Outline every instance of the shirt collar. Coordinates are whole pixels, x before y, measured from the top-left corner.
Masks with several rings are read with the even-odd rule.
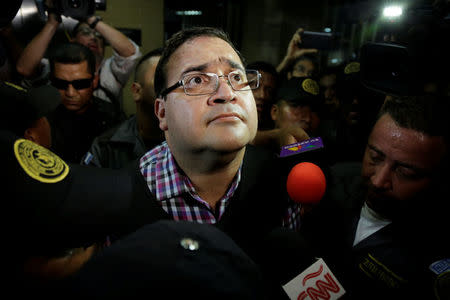
[[[140,161],[140,166],[141,172],[144,176],[151,191],[156,197],[156,201],[163,201],[172,198],[181,196],[185,193],[188,193],[198,200],[200,199],[195,190],[194,186],[190,180],[179,168],[168,146],[166,140],[158,146],[154,148],[143,156]],[[229,188],[224,198],[230,198],[234,193],[240,181],[241,175],[241,167],[240,167]]]

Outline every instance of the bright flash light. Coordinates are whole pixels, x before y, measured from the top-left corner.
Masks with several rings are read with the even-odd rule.
[[[187,10],[183,11],[176,11],[176,15],[187,16],[197,16],[202,15],[202,11],[192,10]]]
[[[394,18],[398,17],[402,15],[402,7],[398,6],[388,6],[384,8],[383,12],[383,16],[389,18]]]

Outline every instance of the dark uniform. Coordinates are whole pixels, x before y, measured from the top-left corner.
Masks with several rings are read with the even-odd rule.
[[[434,299],[432,284],[432,273],[428,268],[432,262],[445,257],[445,252],[442,239],[436,239],[433,233],[440,229],[432,227],[424,217],[392,222],[369,236],[353,246],[356,231],[362,207],[367,193],[360,175],[360,163],[343,163],[335,165],[332,169],[328,192],[318,208],[304,221],[302,231],[316,248],[317,254],[321,255],[346,290],[346,294],[343,299]],[[406,208],[404,214],[409,214]]]
[[[82,114],[77,114],[68,110],[61,104],[53,114],[48,117],[52,130],[52,150],[67,162],[74,163],[80,163],[82,158],[86,153],[93,142],[94,138],[116,125],[121,120],[116,113],[112,104],[101,100],[93,96],[93,104]]]

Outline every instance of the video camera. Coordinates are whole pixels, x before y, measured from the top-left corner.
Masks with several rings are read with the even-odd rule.
[[[53,0],[54,9],[57,14],[73,18],[78,20],[87,18],[88,17],[94,15],[96,10],[106,10],[106,0]],[[45,0],[35,0],[36,4],[41,15],[45,15],[45,11],[49,9],[44,3]]]
[[[426,9],[414,9],[408,12],[405,22],[405,30],[399,34],[400,39],[394,42],[387,41],[379,42],[368,42],[361,47],[360,56],[360,68],[361,83],[371,89],[379,92],[401,96],[422,94],[430,91],[426,89],[432,86],[433,92],[445,92],[446,85],[449,81],[449,63],[448,54],[450,50],[447,39],[450,35],[450,16],[447,5],[444,10]]]
[[[93,15],[95,12],[95,0],[54,0],[55,9],[59,14],[76,19],[83,19]]]

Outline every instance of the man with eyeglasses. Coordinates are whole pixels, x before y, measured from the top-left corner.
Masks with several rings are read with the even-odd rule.
[[[261,75],[257,70],[245,70],[243,58],[223,31],[207,27],[194,27],[177,33],[168,40],[156,69],[155,78],[155,112],[166,140],[141,157],[137,166],[146,198],[144,210],[149,222],[164,218],[214,224],[226,232],[248,253],[256,259],[260,250],[258,246],[269,231],[278,226],[284,226],[297,230],[300,226],[300,207],[288,198],[285,186],[285,176],[280,176],[278,164],[271,152],[250,144],[257,132],[257,112],[252,90],[258,87]]]
[[[69,162],[76,163],[80,163],[82,157],[88,150],[94,138],[108,129],[115,125],[120,121],[116,116],[113,104],[103,101],[93,95],[93,92],[97,85],[99,78],[95,71],[95,58],[92,52],[86,47],[80,44],[74,43],[59,44],[50,55],[50,61],[51,73],[50,71],[51,84],[58,89],[61,96],[61,104],[49,118],[52,129],[53,150],[62,158]]]
[[[102,100],[114,103],[117,114],[124,118],[122,98],[123,88],[126,84],[137,62],[142,55],[139,46],[121,32],[105,22],[98,16],[91,16],[84,20],[79,21],[73,28],[71,36],[68,41],[81,44],[89,48],[94,54],[96,58],[96,70],[99,74],[99,83],[93,94]],[[48,18],[46,23],[42,29],[31,41],[24,49],[16,64],[16,68],[19,74],[24,77],[22,85],[27,86],[48,83],[49,67],[48,59],[44,58],[48,47],[62,22],[61,16],[55,10],[53,4],[53,0],[47,0],[46,4],[48,8]],[[112,47],[112,56],[105,58],[105,41]]]

